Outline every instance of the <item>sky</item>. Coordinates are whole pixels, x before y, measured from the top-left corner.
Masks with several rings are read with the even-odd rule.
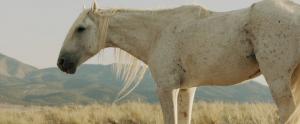
[[[0,35],[0,53],[17,59],[23,62],[34,66],[40,68],[55,67],[58,54],[68,30],[76,18],[82,10],[83,0],[1,0],[0,9]],[[177,7],[181,5],[198,4],[214,11],[227,11],[239,9],[247,7],[260,0],[97,0],[101,7],[106,8],[121,8],[144,9],[157,9]],[[107,54],[106,54],[104,63],[107,64],[111,62],[111,53],[109,49]],[[85,63],[98,63],[97,57],[94,57]],[[86,4],[88,7],[92,0],[86,0]],[[299,4],[300,0],[294,0]]]

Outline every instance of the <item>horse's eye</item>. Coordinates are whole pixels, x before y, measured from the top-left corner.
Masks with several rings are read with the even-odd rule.
[[[86,29],[87,28],[81,26],[77,28],[77,32],[81,33],[85,31]]]

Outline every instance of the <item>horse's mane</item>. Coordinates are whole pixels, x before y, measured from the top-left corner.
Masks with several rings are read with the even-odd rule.
[[[123,80],[124,82],[123,88],[120,91],[116,100],[116,101],[120,100],[125,97],[133,91],[139,84],[142,80],[146,71],[148,68],[148,66],[141,61],[135,57],[124,51],[118,48],[114,48],[114,57],[116,61],[116,62],[113,67],[114,72],[116,73],[116,77]],[[130,63],[128,64],[123,64],[125,63]]]

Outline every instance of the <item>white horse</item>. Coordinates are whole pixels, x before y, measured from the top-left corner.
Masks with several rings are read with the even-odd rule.
[[[83,11],[73,25],[68,34],[63,45],[58,61],[58,67],[63,71],[69,73],[75,73],[77,67],[88,59],[96,54],[101,50],[108,47],[113,47],[117,48],[116,55],[119,61],[129,58],[131,63],[129,66],[117,66],[117,73],[123,73],[121,76],[126,81],[125,89],[136,86],[140,80],[145,70],[145,65],[141,65],[140,60],[148,66],[157,84],[157,92],[160,99],[165,124],[190,124],[193,100],[196,87],[207,85],[232,85],[255,77],[261,74],[265,76],[270,88],[275,102],[278,107],[281,123],[285,123],[295,108],[295,104],[299,104],[300,90],[299,80],[298,76],[300,72],[298,67],[300,60],[300,51],[298,50],[300,45],[300,6],[288,0],[266,0],[253,4],[250,8],[227,12],[213,12],[198,6],[185,6],[173,9],[154,11],[120,10],[104,10],[98,9],[95,2],[92,8]],[[123,52],[125,51],[135,57],[128,56]],[[123,94],[129,93],[124,90]]]

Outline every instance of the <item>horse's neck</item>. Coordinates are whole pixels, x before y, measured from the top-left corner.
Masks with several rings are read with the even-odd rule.
[[[108,42],[107,40],[108,47],[117,47],[129,53],[139,59],[145,62],[147,62],[150,51],[153,44],[160,33],[162,26],[163,28],[163,23],[161,23],[160,18],[156,16],[154,16],[155,12],[145,11],[127,11],[125,12],[120,12],[115,15],[111,17],[108,31]]]

